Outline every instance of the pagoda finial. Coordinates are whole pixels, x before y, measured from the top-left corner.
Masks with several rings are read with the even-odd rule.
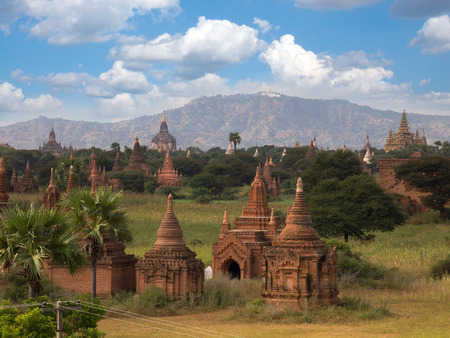
[[[54,178],[54,170],[55,169],[51,168],[51,174],[49,187],[55,187]]]
[[[165,111],[163,111],[163,117],[162,122],[166,122],[165,117]]]
[[[137,135],[135,138],[135,143],[139,142],[138,137]]]
[[[300,177],[297,181],[296,192],[298,193],[303,192],[303,185],[302,180]]]
[[[222,220],[222,224],[229,224],[229,220],[228,215],[227,208],[225,208],[223,222]]]

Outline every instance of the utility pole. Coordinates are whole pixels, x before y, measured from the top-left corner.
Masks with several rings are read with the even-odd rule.
[[[47,308],[42,309],[43,312],[54,311],[56,311],[56,337],[58,338],[62,338],[63,336],[63,311],[66,310],[81,310],[82,308],[81,306],[73,307],[68,307],[70,303],[67,301],[66,303],[67,307],[63,306],[63,301],[57,301],[57,304],[56,308]],[[81,302],[77,301],[77,305],[81,304],[79,303]],[[46,304],[47,303],[43,303],[44,308]]]

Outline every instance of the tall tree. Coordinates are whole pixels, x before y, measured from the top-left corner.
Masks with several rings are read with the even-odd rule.
[[[241,138],[238,132],[234,132],[229,134],[229,141],[233,143],[234,145],[234,150],[236,154],[236,145],[241,143]]]
[[[445,206],[450,200],[450,158],[437,155],[434,155],[421,158],[409,160],[394,168],[396,179],[403,180],[424,192],[428,192],[431,194],[424,198],[424,203],[428,206],[436,210],[439,210],[441,216],[445,221],[446,217]]]
[[[92,273],[92,298],[96,298],[96,281],[97,263],[103,253],[103,236],[110,236],[115,239],[125,241],[130,239],[130,235],[127,229],[125,214],[120,200],[122,192],[115,192],[110,188],[106,189],[99,189],[95,194],[86,189],[80,189],[71,191],[63,200],[62,204],[69,209],[69,215],[74,225],[83,235],[86,244],[85,249],[90,256]]]
[[[56,265],[66,265],[72,274],[77,273],[85,263],[85,257],[78,246],[76,233],[70,223],[67,215],[56,208],[48,209],[31,206],[26,210],[16,207],[3,209],[4,216],[1,221],[0,232],[0,262],[4,269],[15,267],[19,269],[20,273],[27,281],[29,285],[29,297],[35,297],[39,294],[41,287],[40,281],[42,277],[42,270],[45,259]]]
[[[346,150],[339,149],[334,152],[319,152],[313,159],[310,165],[301,175],[304,185],[305,192],[308,192],[321,181],[324,180],[334,178],[341,181],[352,175],[358,175],[362,173],[362,169],[361,164],[353,152]]]
[[[405,217],[398,205],[395,204],[393,196],[386,194],[383,190],[372,177],[364,175],[356,175],[345,178],[342,182],[335,178],[324,180],[319,182],[306,197],[306,202],[312,218],[314,227],[322,237],[336,237],[343,236],[346,242],[350,236],[359,239],[369,239],[374,237],[370,232],[379,231],[391,231],[403,222]]]

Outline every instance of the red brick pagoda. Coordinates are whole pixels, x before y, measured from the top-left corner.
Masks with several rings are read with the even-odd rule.
[[[145,254],[144,258],[140,259],[136,265],[136,292],[141,293],[147,288],[153,286],[161,287],[169,296],[176,299],[184,296],[190,293],[198,294],[203,292],[204,271],[204,265],[200,259],[195,258],[196,254],[189,249],[184,242],[182,230],[176,217],[173,210],[173,198],[171,194],[168,197],[167,211],[157,232],[157,239],[152,249]]]
[[[340,304],[337,286],[337,253],[335,248],[327,248],[325,242],[321,240],[319,235],[312,226],[312,221],[304,201],[302,182],[300,177],[297,182],[296,198],[287,217],[285,227],[272,246],[266,246],[263,251],[262,268],[263,283],[262,294],[263,298],[273,303],[293,305],[303,308],[308,306],[335,305]]]
[[[263,176],[259,166],[256,171],[256,175],[249,192],[249,199],[246,207],[244,207],[241,216],[236,218],[232,230],[228,218],[227,211],[225,214],[220,236],[219,241],[214,244],[212,256],[212,267],[214,274],[229,274],[233,277],[238,278],[257,278],[261,277],[261,264],[263,248],[266,246],[271,246],[277,235],[281,230],[279,217],[271,217],[271,214],[266,197],[266,189]]]
[[[182,176],[177,170],[173,168],[173,162],[171,158],[168,150],[167,149],[165,159],[163,163],[163,168],[158,171],[157,176],[157,181],[160,186],[170,186],[183,187],[183,181]]]

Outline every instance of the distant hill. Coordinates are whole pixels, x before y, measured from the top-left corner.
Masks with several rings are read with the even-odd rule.
[[[401,112],[382,111],[340,100],[317,100],[292,97],[271,92],[248,95],[241,94],[226,96],[200,97],[180,108],[166,111],[166,119],[170,133],[177,138],[177,146],[184,149],[195,144],[197,139],[201,149],[205,150],[218,146],[226,148],[228,144],[228,136],[230,132],[239,132],[242,138],[241,147],[270,144],[292,146],[298,138],[301,145],[308,144],[315,134],[318,146],[334,149],[345,145],[353,149],[362,149],[368,133],[372,147],[382,147],[390,129],[396,132],[401,118]],[[15,148],[26,149],[34,149],[46,142],[53,122],[57,140],[68,147],[70,143],[76,148],[87,148],[92,146],[107,148],[114,142],[118,142],[122,146],[132,147],[135,136],[139,137],[141,145],[151,146],[151,140],[158,131],[162,118],[162,113],[114,123],[75,121],[42,117],[25,122],[21,122],[0,128],[0,143],[7,143]],[[428,140],[450,140],[450,116],[428,115],[406,113],[411,131],[424,129]]]

